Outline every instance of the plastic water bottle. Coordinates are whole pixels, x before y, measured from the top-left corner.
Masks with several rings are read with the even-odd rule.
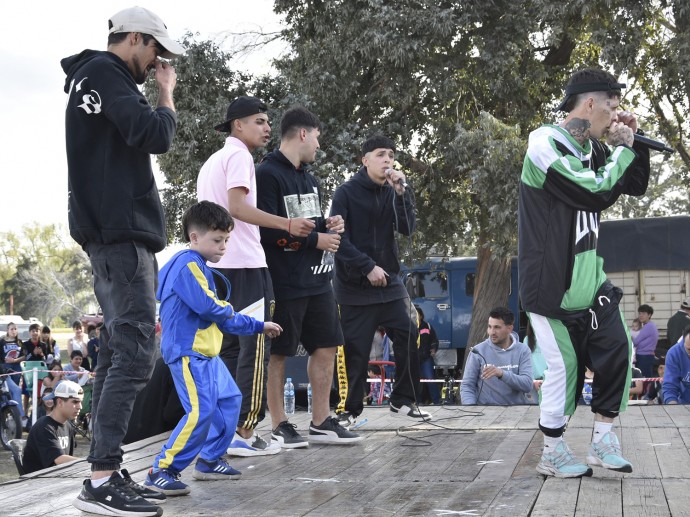
[[[312,388],[310,382],[307,387],[307,402],[308,404],[307,411],[310,415],[312,412]]]
[[[323,257],[322,261],[323,265],[327,265],[333,266],[334,264],[334,252],[328,251],[324,251],[323,253]],[[328,233],[336,233],[333,231],[328,229]]]
[[[292,382],[291,378],[287,378],[284,387],[284,407],[286,415],[293,415],[295,412],[295,395],[294,386]]]

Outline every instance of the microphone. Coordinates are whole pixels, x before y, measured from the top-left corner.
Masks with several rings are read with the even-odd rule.
[[[401,185],[405,190],[408,186],[408,185],[406,181],[405,181],[401,178],[400,177],[397,181],[398,184]],[[386,172],[386,176],[389,177],[390,177],[393,170],[391,169],[387,169]]]
[[[675,152],[675,150],[671,148],[666,144],[660,141],[654,140],[640,134],[634,133],[634,141],[653,150],[657,151],[664,152],[671,154]]]
[[[472,347],[470,352],[479,355],[484,361],[485,365],[488,364],[488,363],[485,358],[476,348],[477,347]]]

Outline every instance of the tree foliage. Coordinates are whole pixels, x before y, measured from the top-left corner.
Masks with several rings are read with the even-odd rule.
[[[271,118],[275,123],[285,107],[299,102],[318,114],[325,126],[320,139],[322,151],[313,171],[323,180],[327,195],[358,168],[359,144],[372,133],[381,132],[394,137],[399,145],[399,160],[416,192],[419,224],[410,259],[433,253],[455,255],[476,252],[480,257],[480,279],[504,285],[508,272],[506,258],[515,253],[517,180],[528,133],[545,122],[559,121],[552,111],[561,99],[565,82],[574,70],[587,66],[604,66],[629,83],[623,101],[627,107],[643,114],[643,125],[649,134],[667,139],[679,151],[677,159],[657,164],[647,197],[622,200],[611,213],[624,216],[688,209],[688,172],[690,165],[685,147],[690,69],[690,8],[685,0],[573,0],[569,2],[493,0],[485,2],[451,0],[275,0],[275,11],[286,19],[282,35],[291,51],[275,63],[278,76],[255,78],[228,70],[229,56],[212,43],[187,41],[191,52],[177,63],[179,81],[175,96],[181,123],[174,150],[158,159],[170,185],[164,195],[172,233],[182,207],[193,196],[193,182],[204,160],[222,144],[222,137],[213,134],[211,127],[222,119],[229,99],[242,92],[259,95],[272,106]],[[500,289],[489,289],[477,289],[477,296],[488,296],[481,306],[504,303]],[[672,190],[671,200],[660,204],[655,198]],[[502,267],[487,267],[494,258]]]
[[[21,233],[9,232],[0,235],[0,276],[3,312],[9,313],[11,295],[14,301],[14,313],[27,317],[36,317],[49,324],[57,318],[63,321],[71,321],[96,304],[92,289],[91,274],[87,256],[80,247],[62,235],[60,228],[55,225],[44,226],[35,225],[24,227]]]

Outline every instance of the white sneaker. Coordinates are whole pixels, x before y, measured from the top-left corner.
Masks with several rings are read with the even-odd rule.
[[[233,440],[227,450],[227,454],[231,456],[247,457],[262,456],[278,454],[281,449],[280,444],[274,443],[269,444],[265,441],[255,432],[251,437],[246,439],[235,433]]]

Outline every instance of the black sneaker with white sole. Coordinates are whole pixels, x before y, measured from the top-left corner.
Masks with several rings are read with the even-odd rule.
[[[157,505],[148,501],[136,493],[125,479],[118,472],[114,472],[108,481],[99,487],[93,487],[90,480],[85,480],[80,494],[73,502],[73,506],[83,511],[100,515],[117,516],[158,517],[163,514],[163,509]]]
[[[392,403],[393,402],[389,403],[390,411],[395,414],[401,416],[405,416],[410,418],[416,421],[431,421],[433,416],[429,413],[419,408],[416,403],[412,403],[402,404],[397,406]]]
[[[125,481],[134,492],[148,501],[158,504],[161,504],[165,503],[167,498],[165,494],[157,491],[152,490],[134,481],[131,477],[126,469],[121,469],[120,472]]]
[[[289,423],[287,420],[282,422],[274,429],[273,429],[271,434],[272,440],[279,444],[283,448],[289,449],[298,448],[305,448],[309,446],[309,442],[300,435],[296,430],[296,425]]]
[[[317,426],[312,422],[310,424],[308,438],[310,442],[314,442],[322,444],[351,444],[360,442],[363,438],[357,434],[350,431],[341,426],[335,418],[328,416],[321,425]]]

